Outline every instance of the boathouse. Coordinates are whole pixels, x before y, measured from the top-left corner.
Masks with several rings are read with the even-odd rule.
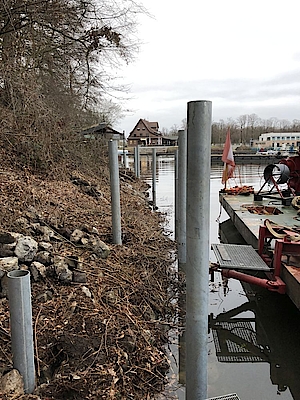
[[[144,146],[159,146],[163,144],[163,137],[159,130],[159,126],[158,122],[150,122],[144,119],[140,119],[133,129],[130,133],[127,140],[129,146],[135,147],[139,145]]]
[[[100,138],[106,140],[106,141],[112,139],[121,141],[123,138],[124,133],[119,132],[115,130],[106,123],[104,122],[103,122],[96,125],[88,128],[82,131],[81,132],[81,136],[82,134],[84,138],[89,139],[98,139]]]

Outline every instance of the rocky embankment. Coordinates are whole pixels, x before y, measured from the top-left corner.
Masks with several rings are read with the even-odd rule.
[[[64,179],[58,180],[30,174],[29,170],[17,171],[8,168],[0,170],[0,275],[1,279],[0,302],[0,399],[150,399],[163,390],[169,365],[164,351],[168,327],[173,322],[176,313],[174,300],[177,290],[177,281],[172,268],[174,253],[174,243],[164,234],[162,214],[151,212],[146,195],[147,187],[127,170],[121,172],[122,245],[112,245],[109,175],[105,168],[96,176],[74,171]],[[25,269],[31,272],[31,281],[36,379],[36,388],[33,394],[24,394],[20,377],[13,368],[11,349],[7,284],[7,272],[16,269]]]

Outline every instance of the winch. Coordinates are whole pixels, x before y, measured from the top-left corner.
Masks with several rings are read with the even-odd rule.
[[[279,161],[279,163],[273,164],[269,164],[264,171],[264,178],[265,182],[257,193],[254,193],[254,201],[260,201],[264,198],[280,199],[283,205],[290,205],[294,196],[300,195],[300,156],[298,152],[298,155],[286,158]],[[286,185],[283,187],[278,185]],[[268,190],[264,189],[268,186]]]

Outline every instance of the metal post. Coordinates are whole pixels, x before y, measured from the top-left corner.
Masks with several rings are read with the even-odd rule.
[[[33,338],[32,315],[31,297],[30,276],[29,271],[23,270],[15,270],[8,273],[8,289],[10,316],[11,342],[13,358],[13,367],[18,370],[23,377],[25,393],[33,393],[35,386],[35,377],[34,354]]]
[[[125,150],[125,132],[123,129],[123,162],[124,168],[126,168],[127,160],[127,156]]]
[[[208,307],[209,285],[209,236],[210,214],[210,159],[212,102],[204,101],[193,101],[188,103],[187,122],[188,120],[187,141],[187,219],[186,275],[186,399],[191,400],[203,400],[207,398],[207,375],[208,347],[207,343],[208,329]]]
[[[135,146],[137,147],[134,147],[134,164],[135,174],[137,178],[140,178],[140,161],[139,146]]]
[[[153,208],[155,211],[156,207],[156,148],[153,148],[152,153],[152,196]]]
[[[118,154],[118,150],[117,141],[111,140],[109,142],[109,158],[110,176],[111,198],[112,222],[112,228],[113,244],[122,244],[121,233],[121,219],[120,196],[119,177]]]
[[[135,148],[137,148],[137,171],[136,175],[139,179],[140,177],[140,154],[139,145]]]
[[[185,270],[186,258],[186,195],[187,173],[187,130],[179,130],[178,133],[178,194],[177,198],[178,206],[178,231],[177,235],[178,247],[178,257],[179,267]]]
[[[178,241],[178,228],[179,220],[178,222],[179,217],[178,203],[178,179],[178,150],[175,150],[175,173],[174,192],[174,196],[175,202],[174,200],[175,208],[175,225],[175,229],[174,236],[176,241]]]
[[[137,147],[134,147],[134,170],[136,178],[137,176],[137,160],[138,162],[137,157]]]

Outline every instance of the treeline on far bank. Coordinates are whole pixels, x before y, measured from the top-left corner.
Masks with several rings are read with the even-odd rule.
[[[217,122],[213,122],[212,127],[212,144],[224,144],[226,136],[227,129],[230,128],[231,139],[231,143],[249,145],[251,140],[257,140],[260,134],[270,132],[300,132],[300,119],[294,119],[292,122],[285,119],[278,119],[274,117],[267,119],[262,119],[256,114],[244,114],[235,119],[229,117],[226,121],[221,119]]]

